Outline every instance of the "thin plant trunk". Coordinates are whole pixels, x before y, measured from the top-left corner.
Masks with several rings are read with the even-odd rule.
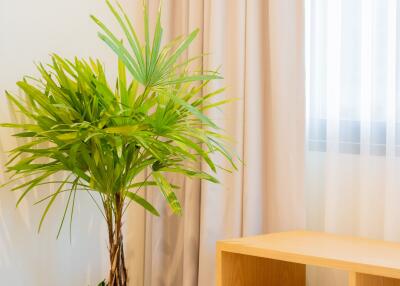
[[[122,216],[123,202],[118,192],[115,196],[115,209],[108,208],[106,211],[106,216],[108,228],[109,244],[109,249],[110,269],[107,286],[126,286],[128,278],[125,264],[124,253],[123,241],[122,228]]]

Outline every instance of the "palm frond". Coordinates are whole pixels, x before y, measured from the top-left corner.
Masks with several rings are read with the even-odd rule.
[[[132,200],[156,216],[160,214],[151,203],[136,193],[139,188],[149,186],[158,188],[173,212],[179,214],[182,210],[176,192],[177,186],[171,185],[167,178],[168,172],[218,183],[215,173],[219,167],[213,160],[212,153],[219,153],[235,168],[234,160],[225,144],[219,128],[203,111],[225,104],[229,99],[216,99],[224,90],[220,88],[202,96],[202,89],[212,81],[222,78],[217,71],[201,72],[190,71],[190,63],[194,60],[184,58],[186,52],[198,34],[198,30],[164,45],[160,13],[157,17],[154,31],[151,35],[147,6],[144,15],[145,39],[141,42],[130,20],[120,6],[115,7],[107,0],[110,11],[121,28],[123,38],[114,33],[95,16],[91,17],[101,30],[99,38],[116,53],[118,72],[116,80],[111,82],[107,79],[104,67],[98,59],[65,59],[58,55],[52,55],[49,65],[37,64],[40,78],[26,77],[17,83],[25,97],[18,97],[7,91],[6,95],[12,105],[26,118],[25,123],[2,123],[2,127],[19,129],[14,135],[28,140],[10,151],[10,159],[5,166],[13,178],[11,190],[23,190],[18,203],[36,187],[49,183],[57,185],[56,191],[38,202],[48,202],[39,223],[39,230],[55,201],[61,193],[68,192],[68,198],[57,235],[59,235],[69,209],[70,222],[73,216],[76,194],[81,191],[97,193],[102,203],[104,217],[109,220],[111,216],[120,217],[122,205]],[[203,160],[210,167],[211,173],[198,169],[198,160]],[[152,175],[148,180],[141,182],[136,181],[147,169]],[[48,179],[63,172],[69,174],[66,178],[55,181]]]

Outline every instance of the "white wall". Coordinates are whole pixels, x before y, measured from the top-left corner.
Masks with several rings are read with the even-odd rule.
[[[30,196],[16,209],[15,204],[19,194],[0,190],[0,285],[17,285],[46,286],[97,285],[107,274],[107,254],[105,225],[99,212],[86,193],[78,195],[71,243],[67,223],[60,238],[56,240],[57,229],[60,221],[65,199],[58,200],[48,215],[41,233],[37,235],[37,228],[44,205],[32,206],[33,202],[50,191],[43,187]],[[110,23],[112,18],[104,2],[100,0],[0,0],[0,87],[1,99],[0,121],[9,121],[7,104],[3,95],[5,89],[18,94],[15,84],[25,74],[35,74],[34,60],[47,62],[49,53],[56,52],[63,56],[98,57],[102,60],[113,74],[115,70],[115,57],[96,35],[97,28],[89,18],[89,14],[94,14]],[[0,135],[0,163],[2,167],[6,159],[3,151],[14,147],[16,143],[7,130],[2,129]],[[124,0],[129,14],[139,13],[132,8],[138,4],[133,1]],[[1,180],[5,181],[4,170],[1,166]]]

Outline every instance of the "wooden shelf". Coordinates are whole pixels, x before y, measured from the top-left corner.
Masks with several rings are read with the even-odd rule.
[[[389,242],[314,232],[297,231],[291,232],[279,233],[221,241],[217,242],[217,286],[263,285],[276,286],[304,286],[306,281],[305,272],[305,265],[311,265],[339,269],[349,271],[349,286],[400,286],[400,243]]]

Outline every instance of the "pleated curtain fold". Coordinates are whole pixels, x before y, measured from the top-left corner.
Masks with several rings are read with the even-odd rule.
[[[164,286],[215,285],[215,247],[218,239],[293,229],[304,227],[305,212],[303,199],[305,102],[304,87],[304,9],[302,1],[290,0],[235,0],[203,1],[189,0],[185,1],[163,1],[163,12],[162,19],[167,37],[171,39],[181,34],[186,34],[199,27],[201,31],[186,57],[206,54],[199,67],[205,70],[219,67],[224,78],[211,88],[227,87],[222,97],[238,99],[210,115],[232,139],[232,149],[244,163],[238,162],[238,171],[231,173],[220,171],[218,175],[221,185],[182,179],[178,176],[170,178],[175,183],[184,187],[179,196],[185,208],[182,217],[172,216],[158,193],[147,190],[147,196],[163,213],[158,219],[133,208],[130,215],[143,218],[143,222],[127,228],[131,270],[132,285]],[[150,9],[154,17],[160,1],[149,1]],[[227,163],[216,157],[217,163],[223,165]],[[143,252],[137,251],[142,246]]]

